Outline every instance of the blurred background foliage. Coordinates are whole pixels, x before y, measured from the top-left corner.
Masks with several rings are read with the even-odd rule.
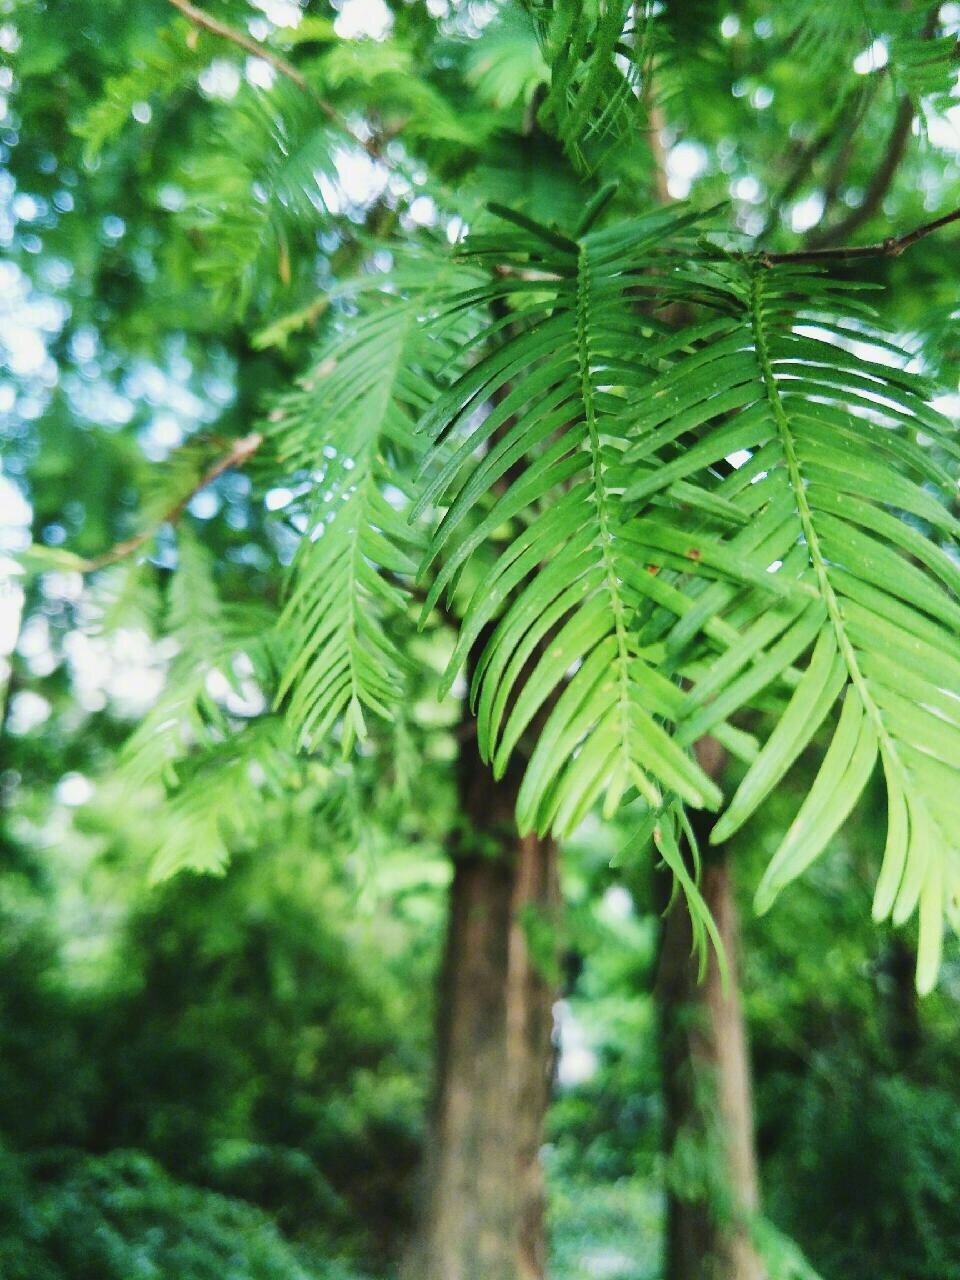
[[[4,1277],[38,1277],[389,1276],[409,1224],[430,1067],[431,983],[443,916],[446,869],[439,850],[419,843],[393,849],[372,867],[304,835],[312,826],[277,813],[273,837],[236,857],[226,878],[180,877],[150,892],[87,821],[75,825],[60,807],[57,866],[11,841],[6,846],[0,986],[0,1125],[4,1142],[0,1229]],[[867,924],[866,828],[779,910],[775,929],[747,919],[744,980],[754,1055],[759,1144],[767,1214],[826,1276],[956,1276],[960,1223],[953,1190],[960,1171],[957,1094],[956,992],[951,983],[916,1007],[909,948]],[[545,1152],[550,1191],[555,1276],[612,1275],[624,1280],[658,1276],[664,1169],[652,975],[656,922],[640,890],[633,899],[609,864],[608,835],[586,833],[568,852],[564,999],[560,1011],[559,1079]],[[795,797],[785,794],[782,816],[746,833],[735,852],[742,886],[749,889],[766,844],[780,837]]]
[[[424,633],[406,719],[376,732],[349,773],[335,760],[292,761],[272,737],[258,756],[242,831],[229,827],[235,775],[203,773],[204,761],[130,760],[130,729],[177,692],[176,655],[196,646],[218,770],[232,731],[264,713],[255,664],[271,662],[246,635],[224,655],[210,653],[203,622],[213,606],[272,615],[298,533],[283,510],[290,497],[262,490],[257,460],[192,496],[182,523],[206,549],[208,593],[192,597],[171,529],[162,528],[150,551],[84,579],[77,567],[166,512],[283,389],[328,321],[336,286],[416,247],[434,252],[495,197],[562,221],[583,203],[578,172],[601,164],[623,180],[622,206],[653,187],[657,158],[642,128],[615,153],[572,155],[557,139],[563,104],[547,102],[543,130],[531,131],[548,76],[530,5],[209,0],[207,11],[290,57],[353,130],[353,143],[262,62],[185,23],[164,0],[1,0],[0,157],[0,554],[9,573],[0,594],[0,1118],[0,1274],[7,1280],[134,1280],[141,1277],[355,1280],[392,1275],[410,1223],[429,1087],[434,973],[441,940],[455,808],[456,700],[433,697],[450,642],[439,625]],[[826,859],[761,922],[749,910],[753,890],[814,772],[796,771],[730,849],[744,912],[743,984],[754,1058],[758,1140],[767,1215],[827,1280],[949,1280],[960,1275],[960,1048],[956,1032],[960,971],[950,953],[938,991],[918,1006],[912,987],[913,938],[868,922],[881,819],[867,802]],[[960,121],[955,71],[919,63],[890,15],[927,6],[725,3],[656,5],[667,192],[703,206],[729,200],[741,242],[793,247],[823,219],[836,226],[862,206],[903,97],[920,113],[888,189],[860,225],[863,236],[911,226],[959,203]],[[660,1274],[664,1179],[704,1173],[664,1168],[653,989],[657,923],[646,861],[621,857],[625,833],[589,822],[565,851],[564,997],[558,1010],[558,1080],[547,1145],[554,1280],[652,1280]],[[957,357],[956,241],[943,236],[901,260],[869,263],[890,321],[942,371]],[[158,846],[199,867],[233,855],[228,875],[149,881]],[[171,766],[196,782],[211,823],[198,824],[164,802]],[[956,42],[960,5],[939,7],[943,39]],[[784,1247],[783,1277],[804,1274]],[[10,558],[33,547],[26,577]]]

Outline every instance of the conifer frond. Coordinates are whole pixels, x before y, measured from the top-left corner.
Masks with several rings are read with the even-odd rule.
[[[455,358],[449,340],[435,337],[424,324],[425,299],[381,296],[317,353],[316,363],[299,390],[279,402],[269,426],[280,455],[301,495],[292,512],[303,536],[292,566],[290,592],[279,627],[288,635],[290,656],[280,684],[278,700],[287,699],[287,715],[298,737],[307,745],[320,744],[338,725],[344,754],[367,735],[365,713],[388,716],[402,694],[405,662],[390,629],[405,616],[420,543],[407,521],[410,483],[422,448],[413,425],[433,399],[438,373]]]
[[[415,53],[394,41],[374,42],[339,41],[316,67],[319,83],[336,95],[337,101],[383,123],[385,130],[391,133],[402,121],[404,143],[413,151],[451,153],[454,148],[474,150],[482,146],[490,126],[489,116],[450,101],[423,74]]]
[[[165,880],[184,870],[212,874],[224,873],[238,841],[250,842],[264,828],[269,798],[288,792],[298,770],[295,745],[281,719],[267,716],[211,746],[184,766],[166,801],[157,828],[157,847],[150,873],[154,882]]]
[[[875,916],[903,922],[920,903],[918,985],[927,990],[937,974],[944,911],[956,917],[960,859],[956,835],[960,809],[960,569],[955,550],[960,525],[946,501],[955,496],[958,449],[951,424],[928,404],[924,380],[905,369],[909,356],[864,322],[864,304],[810,269],[717,268],[714,291],[722,318],[703,346],[689,333],[688,354],[652,386],[636,420],[637,439],[625,458],[635,475],[625,495],[636,515],[626,534],[642,556],[656,556],[683,533],[684,514],[676,508],[649,530],[649,503],[679,481],[699,489],[701,503],[718,498],[740,508],[760,542],[771,579],[791,588],[774,608],[757,604],[750,586],[722,581],[725,550],[745,535],[700,530],[689,573],[714,579],[692,596],[694,623],[726,621],[736,626],[738,640],[704,663],[678,735],[682,743],[708,732],[774,681],[792,675],[795,687],[785,710],[714,831],[716,841],[733,834],[777,784],[839,702],[843,710],[815,783],[768,869],[757,895],[761,910],[818,855],[855,806],[878,760],[886,778],[891,822],[875,902]],[[694,630],[683,617],[665,647],[682,649]],[[733,457],[739,467],[720,479],[725,459]]]
[[[219,598],[210,553],[181,530],[178,540],[178,565],[169,588],[165,631],[178,645],[162,694],[124,746],[118,774],[126,786],[146,795],[159,788],[166,795],[153,833],[155,845],[151,877],[160,881],[182,870],[215,873],[225,870],[233,844],[261,829],[265,794],[279,793],[296,762],[295,745],[281,720],[263,714],[277,678],[276,638],[265,615],[248,604],[237,611]]]
[[[530,105],[539,86],[547,84],[550,73],[529,15],[523,11],[505,8],[484,29],[477,41],[472,42],[467,59],[467,80],[475,89],[481,101],[498,109]]]
[[[173,790],[178,784],[178,768],[197,750],[206,750],[232,737],[235,719],[227,705],[228,693],[241,705],[250,702],[254,710],[263,709],[276,680],[276,653],[268,616],[249,605],[238,611],[220,600],[213,577],[211,553],[181,532],[178,542],[178,565],[170,585],[165,630],[178,646],[163,693],[124,746],[120,764],[121,772],[131,786],[146,787],[156,783]]]
[[[646,24],[635,24],[634,10],[647,8],[627,0],[524,0],[524,6],[534,20],[550,75],[549,89],[541,109],[542,117],[551,122],[569,157],[581,169],[589,173],[599,169],[609,143],[636,129],[643,112],[639,77],[646,58]]]
[[[435,402],[421,424],[434,452],[445,447],[444,462],[419,499],[416,510],[444,506],[423,567],[437,566],[424,611],[470,567],[479,548],[491,539],[503,539],[495,561],[473,586],[446,679],[448,685],[487,626],[500,617],[477,665],[472,689],[481,751],[499,776],[529,726],[542,722],[519,796],[520,829],[570,831],[602,795],[610,812],[625,794],[637,792],[658,807],[664,787],[696,806],[719,804],[719,791],[663,726],[682,717],[685,696],[640,641],[634,618],[657,590],[645,564],[638,563],[620,520],[621,464],[634,397],[645,392],[654,374],[646,355],[655,337],[631,296],[665,253],[665,240],[682,234],[686,218],[659,214],[572,238],[511,213],[514,230],[473,238],[471,253],[517,270],[470,300],[518,306],[496,325],[505,341],[490,348],[490,330],[478,339],[477,363]]]
[[[217,113],[209,150],[196,152],[184,170],[185,205],[179,215],[197,250],[194,265],[216,291],[222,305],[241,313],[250,301],[256,286],[273,283],[274,288],[290,284],[297,261],[310,262],[318,223],[327,212],[320,179],[335,172],[335,149],[346,142],[320,113],[312,99],[282,77],[267,91],[243,84],[229,108]]]
[[[86,143],[85,156],[91,164],[108,143],[112,142],[126,129],[130,128],[134,109],[139,104],[145,103],[152,108],[158,101],[166,102],[193,81],[217,51],[216,42],[203,33],[196,33],[196,39],[184,41],[182,29],[175,27],[158,33],[154,46],[143,57],[139,65],[119,75],[110,77],[104,84],[102,97],[93,104],[75,126],[75,131]]]
[[[931,370],[931,375],[940,385],[948,386],[951,381],[957,382],[956,370],[960,359],[960,308],[954,298],[944,304],[931,301],[914,325],[911,334],[911,346],[917,349],[925,366]]]
[[[955,34],[945,34],[926,36],[917,30],[916,16],[908,26],[904,12],[895,12],[891,18],[890,55],[897,83],[916,105],[921,116],[932,106],[948,111],[955,103],[957,72],[957,38]]]
[[[839,74],[852,75],[855,59],[863,58],[867,65],[856,68],[860,74],[873,70],[889,81],[895,93],[911,99],[918,113],[951,97],[956,83],[956,36],[941,34],[935,7],[900,3],[896,0],[883,0],[870,4],[839,4],[831,0],[801,0],[783,11],[792,56],[801,64],[812,59],[815,65],[826,57]]]

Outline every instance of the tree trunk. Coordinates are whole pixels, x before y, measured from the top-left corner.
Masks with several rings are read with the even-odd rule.
[[[515,861],[508,976],[507,1041],[511,1100],[511,1125],[515,1150],[519,1207],[517,1277],[521,1280],[543,1280],[547,1270],[547,1247],[545,1223],[545,1189],[539,1155],[543,1142],[543,1128],[553,1082],[555,1065],[553,1008],[560,984],[557,931],[561,900],[556,847],[552,839],[529,835],[518,840]]]
[[[711,953],[705,980],[698,982],[696,961],[691,957],[691,928],[685,902],[676,900],[663,922],[657,983],[665,1110],[665,1149],[672,1162],[667,1210],[667,1252],[665,1280],[763,1280],[765,1270],[750,1240],[749,1219],[759,1208],[748,1048],[739,987],[737,958],[738,928],[732,882],[726,858],[720,850],[705,865],[702,890],[724,944],[729,970],[728,990],[724,991],[715,954]],[[706,853],[711,819],[692,815],[700,848]]]
[[[497,784],[469,746],[461,753],[460,794],[464,831],[455,850],[447,937],[439,987],[437,1080],[425,1166],[421,1227],[404,1266],[407,1280],[538,1280],[545,1275],[544,1197],[539,1155],[552,1075],[552,1010],[556,989],[555,924],[559,908],[556,849],[552,840],[517,836],[514,813],[519,778],[513,772]]]

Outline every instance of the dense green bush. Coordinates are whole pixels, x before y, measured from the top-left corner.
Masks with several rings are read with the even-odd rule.
[[[156,1163],[141,1153],[120,1151],[101,1158],[35,1157],[27,1167],[8,1154],[0,1155],[0,1272],[6,1280],[317,1280],[349,1280],[344,1272],[303,1263],[267,1217],[250,1205],[173,1181]]]
[[[84,987],[72,986],[57,940],[44,922],[54,916],[54,901],[40,889],[21,893],[20,914],[0,918],[0,1140],[19,1153],[60,1150],[101,1157],[115,1151],[140,1152],[148,1164],[76,1164],[69,1185],[55,1178],[43,1203],[59,1222],[70,1210],[64,1198],[79,1177],[74,1207],[88,1205],[90,1189],[124,1175],[107,1199],[163,1188],[164,1212],[170,1220],[194,1204],[177,1186],[200,1187],[271,1214],[279,1231],[325,1258],[335,1255],[381,1271],[393,1261],[411,1212],[411,1173],[418,1158],[426,1082],[430,1002],[407,994],[393,974],[395,950],[407,965],[429,964],[430,954],[394,921],[395,937],[335,906],[344,892],[333,872],[288,850],[268,862],[269,850],[258,862],[241,856],[227,879],[182,879],[153,892],[124,922],[102,967]],[[11,1156],[1,1238],[15,1242],[0,1268],[2,1279],[44,1277],[52,1244],[33,1259],[25,1223],[38,1221],[38,1195]],[[323,882],[307,890],[301,879],[314,874]],[[71,1264],[57,1275],[86,1277]]]
[[[65,988],[56,944],[37,916],[48,904],[38,897],[31,897],[28,911],[0,910],[0,1133],[24,1148],[82,1140],[98,1066],[81,1052],[82,1032],[78,1003]],[[9,876],[2,887],[8,900],[15,899]]]
[[[177,1177],[252,1201],[277,1215],[281,1229],[299,1238],[331,1245],[381,1266],[388,1259],[410,1213],[405,1183],[417,1160],[427,1071],[428,1001],[413,1009],[393,978],[389,957],[374,956],[368,931],[346,913],[317,909],[324,893],[332,907],[342,895],[332,876],[310,884],[311,866],[288,854],[273,860],[240,858],[225,880],[188,878],[168,884],[131,920],[120,956],[126,984],[90,1031],[102,1072],[101,1109],[92,1138],[98,1149],[138,1147],[147,1150]]]
[[[960,1182],[960,1121],[955,1100],[946,1089],[922,1085],[905,1077],[867,1073],[856,1059],[834,1057],[817,1059],[798,1089],[793,1119],[784,1143],[767,1170],[767,1192],[771,1208],[826,1277],[850,1280],[960,1280],[960,1205],[955,1192]]]

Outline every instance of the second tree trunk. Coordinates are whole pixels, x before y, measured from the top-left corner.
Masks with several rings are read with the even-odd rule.
[[[711,952],[704,982],[698,981],[696,960],[691,956],[692,934],[685,902],[677,900],[665,917],[662,930],[657,990],[660,1024],[665,1112],[665,1147],[669,1160],[665,1280],[762,1280],[766,1272],[751,1242],[750,1220],[759,1210],[759,1190],[754,1147],[753,1114],[747,1040],[739,987],[737,958],[738,936],[736,908],[729,865],[721,850],[704,868],[702,890],[723,942],[729,970],[728,987],[724,989],[716,956]],[[707,829],[697,833],[706,848]]]

